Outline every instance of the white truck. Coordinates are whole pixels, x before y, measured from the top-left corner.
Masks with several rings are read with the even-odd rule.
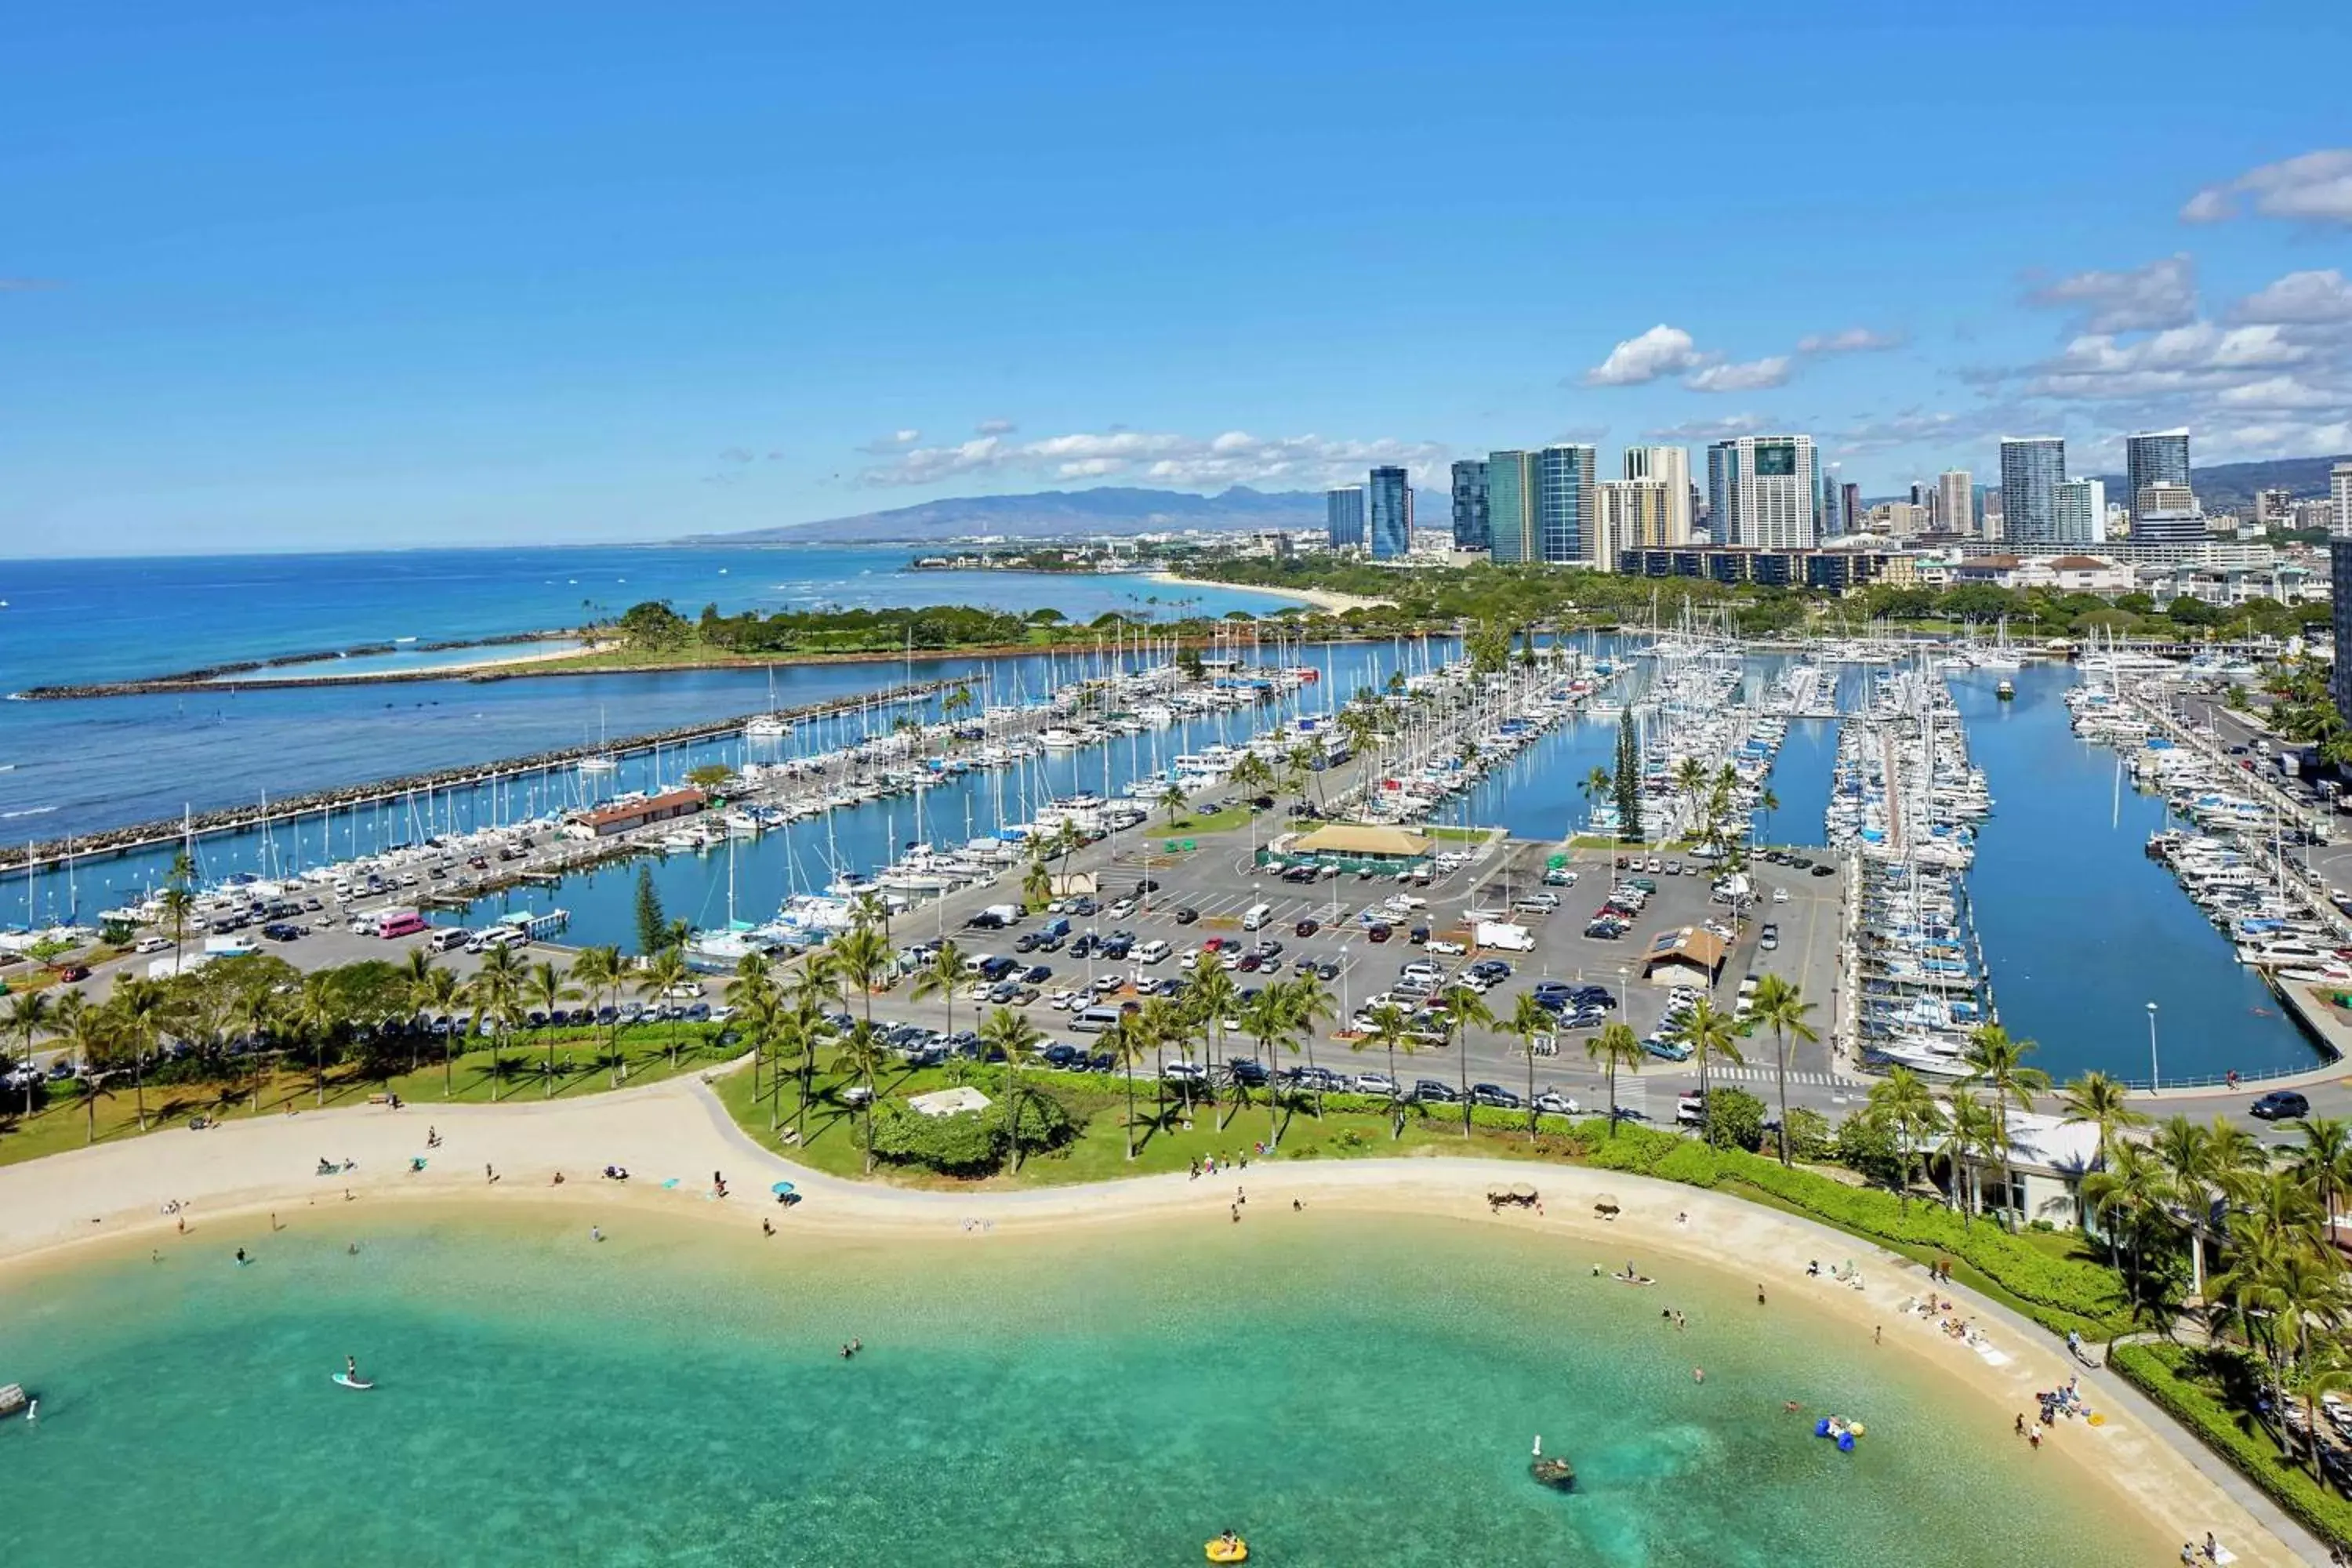
[[[1533,937],[1525,926],[1501,921],[1479,921],[1473,928],[1474,942],[1478,948],[1518,952],[1531,952],[1535,944]]]

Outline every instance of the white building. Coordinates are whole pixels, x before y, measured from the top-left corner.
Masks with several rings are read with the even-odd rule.
[[[1804,434],[1743,437],[1712,444],[1708,449],[1708,479],[1711,525],[1716,542],[1768,549],[1813,548],[1821,539],[1819,458],[1811,438]]]
[[[1667,487],[1666,536],[1661,542],[1673,548],[1691,543],[1693,524],[1693,500],[1687,448],[1678,446],[1629,447],[1623,453],[1623,479],[1630,482],[1654,482]]]
[[[1975,514],[1972,476],[1968,470],[1953,469],[1943,472],[1938,478],[1935,500],[1937,526],[1942,531],[1965,534],[1975,532]]]
[[[2333,531],[2338,536],[2352,537],[2352,463],[2338,463],[2332,466],[2330,479],[2330,494]]]
[[[2056,491],[2056,543],[2080,545],[2104,542],[2107,536],[2107,505],[2104,482],[2097,479],[2084,478],[2061,481]]]

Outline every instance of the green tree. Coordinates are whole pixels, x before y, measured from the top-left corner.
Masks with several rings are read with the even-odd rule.
[[[641,865],[638,869],[635,896],[635,921],[640,954],[649,956],[667,945],[667,920],[649,866]]]
[[[23,1040],[26,1074],[22,1113],[27,1120],[33,1115],[36,1076],[31,1072],[37,1037],[53,1026],[54,1013],[48,995],[37,990],[12,996],[5,1026],[5,1031]],[[0,1065],[5,1065],[5,1057],[0,1057]]]
[[[2317,1116],[2304,1120],[2296,1129],[2301,1142],[2289,1147],[2284,1155],[2284,1169],[2311,1191],[2325,1219],[2327,1240],[2333,1246],[2337,1233],[2336,1213],[2340,1201],[2352,1192],[2352,1123],[2335,1118]]]
[[[1933,1093],[1914,1070],[1897,1066],[1868,1091],[1862,1120],[1884,1131],[1895,1146],[1900,1171],[1899,1189],[1905,1211],[1915,1182],[1919,1151],[1944,1128],[1946,1118]]]
[[[937,995],[945,1002],[947,1034],[954,1034],[953,1005],[957,993],[973,978],[977,972],[951,938],[940,942],[929,963],[917,974],[910,994],[918,1001]]]
[[[1723,1149],[1736,1148],[1754,1152],[1759,1148],[1762,1140],[1763,1101],[1747,1090],[1734,1086],[1719,1086],[1707,1092],[1706,1112],[1706,1137],[1711,1146]]]
[[[1631,1026],[1620,1020],[1611,1020],[1586,1042],[1588,1057],[1604,1071],[1609,1102],[1610,1137],[1614,1138],[1621,1120],[1616,1093],[1617,1072],[1622,1068],[1639,1075],[1646,1053]]]
[[[1369,1047],[1383,1049],[1387,1053],[1389,1079],[1392,1086],[1391,1100],[1392,1140],[1401,1140],[1403,1122],[1402,1109],[1404,1087],[1397,1075],[1397,1055],[1401,1049],[1409,1056],[1418,1047],[1406,1015],[1392,1003],[1382,1003],[1371,1009],[1365,1019],[1369,1026],[1359,1043]]]
[[[672,945],[664,945],[656,951],[636,972],[635,988],[641,995],[653,999],[657,1008],[664,1005],[674,989],[693,984],[693,973],[686,962],[682,949]],[[677,1041],[675,1028],[666,1028],[669,1064],[674,1070],[677,1061]]]
[[[2096,1131],[2095,1166],[2105,1166],[2112,1162],[2119,1133],[2126,1128],[2146,1125],[2149,1118],[2128,1105],[2125,1085],[2103,1072],[2090,1071],[2066,1084],[2061,1100],[2063,1123],[2092,1125]],[[2090,1214],[2082,1200],[2081,1184],[2084,1173],[2075,1173],[2078,1221],[2087,1234]]]
[[[544,1098],[552,1098],[556,1077],[553,1051],[554,1035],[551,1015],[562,1009],[564,1004],[580,996],[581,993],[567,983],[565,972],[551,962],[543,961],[529,970],[523,986],[525,1003],[549,1018],[541,1030],[546,1052],[542,1073]]]
[[[1472,1135],[1473,1122],[1467,1061],[1467,1035],[1473,1026],[1492,1031],[1497,1024],[1494,1014],[1486,1005],[1481,994],[1465,984],[1455,984],[1440,994],[1438,1000],[1445,1012],[1447,1031],[1456,1047],[1462,1106],[1463,1135],[1466,1139]]]
[[[583,947],[575,955],[570,968],[570,977],[592,1003],[603,996],[605,1005],[614,1008],[614,1021],[607,1031],[607,1047],[612,1062],[612,1084],[616,1088],[625,1078],[625,1062],[618,1046],[617,1000],[619,992],[627,980],[626,969],[617,945]]]
[[[1020,1152],[1019,1121],[1023,1068],[1034,1058],[1045,1038],[1025,1017],[1008,1007],[999,1006],[985,1018],[980,1031],[985,1055],[1002,1055],[1005,1065],[1006,1097],[1007,1175],[1018,1173]]]
[[[1559,1025],[1556,1015],[1540,1004],[1531,993],[1520,993],[1506,1026],[1508,1033],[1518,1038],[1527,1067],[1527,1093],[1529,1139],[1533,1142],[1538,1131],[1538,1114],[1535,1107],[1537,1041],[1540,1038],[1556,1036]]]
[[[1642,816],[1642,757],[1631,705],[1621,710],[1613,778],[1620,825],[1617,836],[1622,840],[1641,841],[1644,837]]]
[[[1702,1107],[1702,1129],[1705,1132],[1706,1107],[1711,1063],[1717,1057],[1738,1065],[1745,1062],[1736,1045],[1738,1030],[1732,1017],[1717,1009],[1710,998],[1702,995],[1671,1032],[1671,1037],[1688,1047],[1698,1069]]]
[[[1779,1157],[1785,1167],[1790,1164],[1788,1129],[1787,1076],[1790,1038],[1817,1043],[1820,1034],[1806,1021],[1814,1005],[1803,999],[1801,987],[1776,973],[1768,973],[1759,979],[1752,1002],[1747,1032],[1761,1027],[1772,1030],[1775,1042],[1775,1060],[1780,1124],[1778,1131]]]

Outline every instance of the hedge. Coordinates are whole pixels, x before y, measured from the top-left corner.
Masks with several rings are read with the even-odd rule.
[[[2252,1418],[2233,1409],[2186,1370],[2193,1353],[2189,1347],[2171,1343],[2147,1342],[2113,1345],[2107,1352],[2107,1364],[2246,1476],[2297,1521],[2329,1542],[2352,1542],[2352,1504],[2281,1454],[2275,1442],[2258,1428],[2250,1432],[2243,1424]]]

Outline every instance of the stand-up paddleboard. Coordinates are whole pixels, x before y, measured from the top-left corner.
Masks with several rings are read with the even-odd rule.
[[[375,1385],[373,1381],[361,1378],[355,1378],[347,1373],[339,1372],[332,1374],[332,1381],[340,1386],[356,1391],[371,1391]]]

